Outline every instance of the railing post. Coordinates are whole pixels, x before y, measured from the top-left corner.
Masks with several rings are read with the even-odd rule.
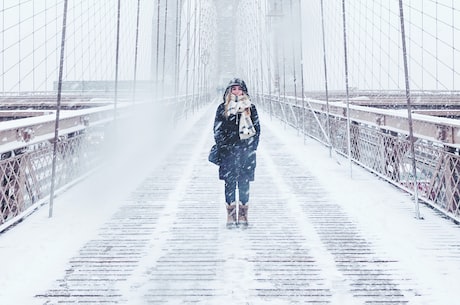
[[[447,212],[450,212],[456,214],[458,207],[458,181],[459,177],[454,173],[458,173],[460,169],[458,163],[452,155],[455,151],[455,149],[451,147],[446,147],[447,152],[445,160],[446,160],[446,166],[444,178],[445,180],[446,205]]]
[[[412,115],[410,93],[409,75],[408,66],[407,53],[406,42],[404,21],[403,6],[403,1],[399,0],[399,8],[400,18],[401,34],[404,64],[405,80],[406,95],[408,116],[409,125],[410,149],[411,149],[412,165],[414,184],[414,194],[415,216],[417,219],[421,219],[418,200],[418,186],[416,165],[416,161],[414,140],[412,119]]]
[[[347,109],[346,114],[347,125],[347,129],[348,155],[350,171],[350,177],[352,177],[352,167],[351,144],[351,132],[350,119],[349,96],[349,87],[348,66],[348,62],[347,39],[346,17],[345,8],[345,0],[342,0],[342,13],[343,31],[344,53],[344,60],[345,78],[346,100]]]
[[[58,88],[56,108],[55,133],[53,143],[52,173],[51,182],[50,196],[49,209],[49,217],[51,218],[53,215],[53,206],[55,182],[56,169],[57,155],[57,148],[59,137],[59,123],[60,117],[61,99],[62,83],[64,64],[65,48],[66,32],[67,14],[68,0],[64,0],[64,6],[61,43],[60,54],[59,76],[58,83]]]
[[[323,0],[320,1],[321,7],[321,16],[322,38],[323,57],[324,77],[325,92],[326,108],[326,125],[327,135],[329,139],[330,143],[329,148],[329,157],[332,157],[332,152],[333,146],[331,136],[332,138],[331,130],[331,126],[329,110],[329,100],[328,77],[328,70],[327,65],[326,46],[325,28],[324,17],[324,9]]]

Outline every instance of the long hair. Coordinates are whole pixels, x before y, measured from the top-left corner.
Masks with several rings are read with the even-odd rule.
[[[243,92],[243,96],[247,98],[250,98],[248,92],[246,84],[243,79],[237,78],[233,78],[228,84],[226,88],[223,96],[225,112],[225,117],[228,118],[228,107],[230,103],[231,99],[231,90],[233,86],[240,86]]]

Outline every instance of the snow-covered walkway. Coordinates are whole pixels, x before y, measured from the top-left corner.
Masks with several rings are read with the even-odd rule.
[[[251,186],[251,194],[248,229],[227,230],[225,226],[226,213],[223,201],[223,182],[217,179],[217,167],[207,161],[207,153],[213,142],[212,125],[216,104],[201,111],[168,136],[174,141],[155,146],[156,153],[151,150],[133,153],[143,161],[136,166],[132,161],[119,162],[95,174],[56,198],[54,217],[49,219],[46,205],[12,229],[0,235],[0,304],[179,304],[335,304],[397,304],[438,305],[459,303],[458,282],[460,278],[460,228],[425,206],[420,207],[424,220],[414,219],[413,202],[409,196],[357,167],[352,168],[352,180],[348,162],[336,156],[330,158],[327,149],[311,140],[304,140],[295,133],[261,111],[262,133],[257,158],[256,180]]]

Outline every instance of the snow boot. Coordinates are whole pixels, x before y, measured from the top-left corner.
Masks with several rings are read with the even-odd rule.
[[[236,225],[236,219],[237,221],[236,212],[236,204],[237,203],[233,202],[230,204],[226,204],[227,212],[227,227],[237,226]]]
[[[239,207],[238,220],[238,224],[240,224],[244,226],[247,226],[248,224],[248,205],[246,204],[241,204],[240,202]]]

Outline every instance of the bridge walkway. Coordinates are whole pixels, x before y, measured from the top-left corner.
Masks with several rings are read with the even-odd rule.
[[[144,162],[144,168],[135,175],[119,173],[104,182],[107,187],[100,187],[101,176],[91,177],[57,198],[54,218],[47,220],[44,208],[30,216],[26,221],[0,236],[0,259],[9,259],[0,295],[0,303],[14,299],[22,304],[335,304],[451,304],[458,296],[456,283],[460,277],[460,228],[425,206],[420,207],[424,220],[415,219],[411,197],[355,166],[350,170],[349,163],[338,156],[329,157],[327,149],[309,139],[305,141],[290,129],[261,112],[262,132],[257,158],[256,181],[252,184],[248,228],[228,230],[225,226],[225,209],[223,201],[223,182],[217,179],[217,167],[207,161],[207,153],[212,144],[212,123],[215,107],[211,106],[177,128],[183,132],[163,152]],[[118,179],[131,180],[119,189]],[[94,188],[87,192],[88,184]]]

